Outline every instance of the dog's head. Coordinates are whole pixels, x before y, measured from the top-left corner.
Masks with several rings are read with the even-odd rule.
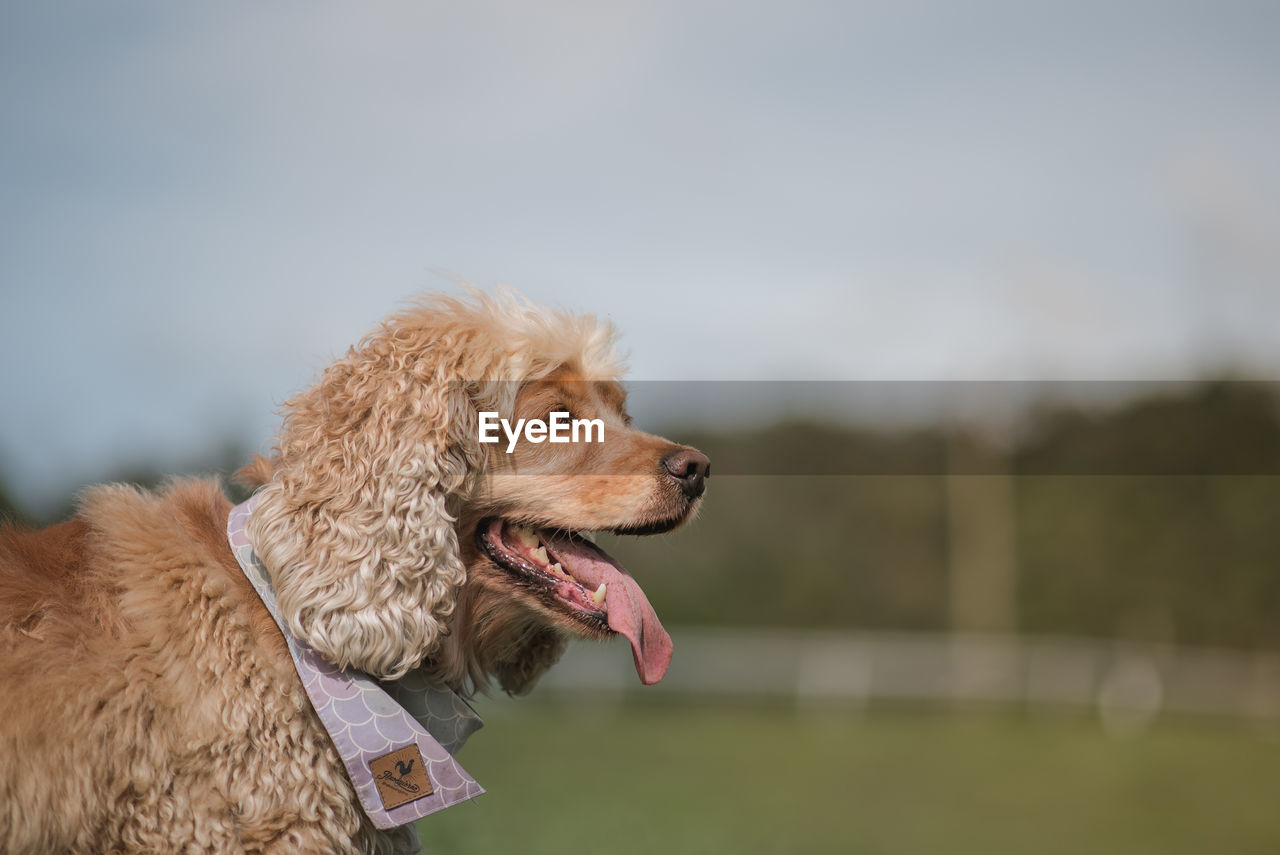
[[[642,681],[660,680],[671,655],[671,643],[636,581],[592,541],[594,531],[645,534],[671,530],[696,513],[710,466],[701,452],[640,431],[629,424],[613,328],[592,318],[538,308],[510,294],[459,299],[439,296],[392,317],[327,370],[316,386],[288,401],[276,455],[255,468],[262,486],[248,533],[273,578],[282,614],[292,631],[331,661],[389,679],[421,666],[435,679],[461,689],[495,679],[509,692],[525,692],[557,658],[569,636],[629,638]]]

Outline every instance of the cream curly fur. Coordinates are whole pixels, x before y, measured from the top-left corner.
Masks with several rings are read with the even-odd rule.
[[[698,497],[683,494],[661,462],[682,447],[630,428],[615,379],[622,370],[612,327],[593,318],[541,309],[508,292],[493,296],[435,297],[395,315],[325,371],[317,385],[287,402],[277,454],[245,468],[262,490],[249,535],[272,576],[291,630],[332,661],[391,679],[419,667],[435,681],[465,692],[495,679],[507,691],[524,692],[559,655],[569,635],[589,634],[564,614],[530,597],[478,549],[480,521],[505,514],[536,524],[582,528],[673,527],[694,513]],[[377,832],[360,809],[340,760],[310,706],[277,628],[236,564],[224,534],[230,504],[213,481],[184,481],[153,494],[113,485],[86,492],[76,519],[38,532],[0,528],[0,853],[178,852],[339,853],[413,851],[412,831]],[[549,464],[545,452],[499,457],[476,442],[477,411],[543,407],[550,394],[609,420],[610,443]],[[640,465],[634,474],[590,476],[621,464]],[[548,393],[529,384],[540,380],[563,385]],[[531,478],[511,477],[517,463]]]

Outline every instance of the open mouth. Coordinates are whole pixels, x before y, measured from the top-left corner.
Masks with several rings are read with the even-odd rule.
[[[560,529],[532,528],[507,519],[496,518],[481,522],[476,534],[482,550],[523,588],[579,623],[587,634],[619,633],[631,643],[637,673],[645,684],[657,683],[666,672],[672,653],[672,642],[638,584],[619,563],[580,533]]]

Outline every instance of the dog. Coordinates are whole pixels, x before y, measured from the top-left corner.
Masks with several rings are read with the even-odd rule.
[[[637,430],[627,415],[615,329],[593,317],[539,307],[511,292],[431,297],[393,315],[325,370],[316,385],[287,401],[275,450],[250,462],[236,477],[255,490],[244,531],[276,597],[275,617],[228,544],[228,518],[234,507],[217,480],[175,480],[154,493],[116,484],[84,491],[74,519],[40,530],[0,529],[0,851],[7,853],[98,852],[392,852],[417,850],[411,826],[378,828],[362,808],[350,775],[303,684],[291,645],[344,674],[363,674],[387,687],[410,679],[465,697],[493,686],[515,695],[527,692],[574,638],[628,637],[641,681],[659,681],[671,657],[671,641],[635,580],[593,542],[592,533],[649,534],[670,531],[693,517],[702,500],[711,464],[698,450]],[[576,443],[545,437],[569,418],[590,428]],[[507,433],[495,442],[482,428],[500,417]],[[396,760],[398,773],[413,769],[413,758]]]

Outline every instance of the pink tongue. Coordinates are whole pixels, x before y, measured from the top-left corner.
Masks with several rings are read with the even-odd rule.
[[[651,685],[661,680],[671,661],[673,650],[672,642],[642,590],[632,577],[613,559],[595,546],[544,530],[538,533],[568,573],[590,590],[596,590],[601,582],[606,584],[606,606],[609,627],[627,638],[631,644],[637,673],[644,684]]]

